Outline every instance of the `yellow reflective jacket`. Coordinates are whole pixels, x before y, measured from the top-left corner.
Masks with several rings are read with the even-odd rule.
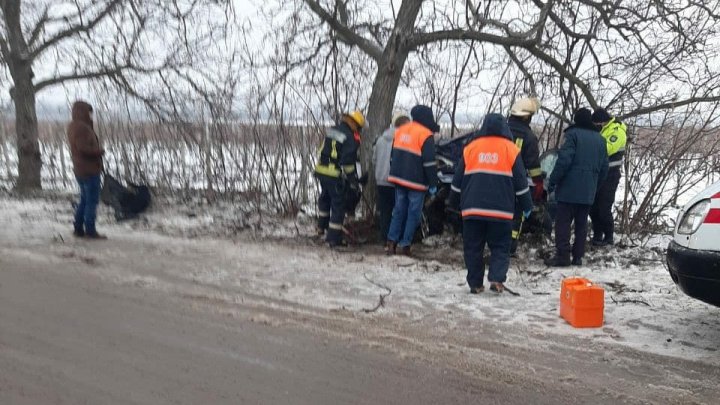
[[[621,166],[625,151],[627,139],[627,125],[613,118],[601,129],[601,134],[606,142],[610,168],[611,167],[617,167]]]

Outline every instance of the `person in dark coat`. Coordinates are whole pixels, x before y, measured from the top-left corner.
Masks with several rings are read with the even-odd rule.
[[[354,202],[348,200],[350,196],[359,194],[359,180],[356,167],[361,138],[360,132],[365,124],[365,119],[361,112],[355,111],[349,114],[344,114],[337,125],[327,130],[320,152],[315,169],[315,175],[321,185],[321,193],[318,200],[318,234],[323,235],[327,232],[325,239],[329,247],[334,248],[344,244],[343,235],[343,226],[347,209],[353,209]]]
[[[549,191],[554,192],[557,208],[555,227],[556,255],[544,262],[550,266],[558,266],[581,265],[584,253],[587,234],[587,220],[598,186],[606,177],[608,170],[607,144],[591,120],[591,111],[583,107],[574,113],[574,124],[566,129],[564,143],[558,153],[558,157],[549,181]],[[571,224],[575,223],[575,239],[571,253],[570,236]],[[570,257],[572,252],[572,262]]]
[[[436,122],[431,108],[423,105],[417,105],[410,110],[412,121],[398,128],[395,132],[391,154],[391,163],[388,181],[395,185],[395,203],[387,239],[386,254],[395,254],[399,245],[402,254],[410,256],[411,252],[411,246],[415,232],[421,221],[425,194],[435,195],[437,191],[437,163],[435,157],[435,144],[433,134],[439,131],[440,127]]]
[[[93,106],[83,101],[76,101],[72,107],[72,119],[67,128],[67,135],[74,171],[80,190],[80,200],[77,206],[74,221],[74,236],[92,239],[107,239],[104,235],[99,234],[96,229],[96,216],[100,193],[101,179],[101,174],[103,170],[103,158],[105,151],[101,146],[93,126]]]
[[[488,279],[491,290],[499,293],[503,292],[510,259],[511,233],[516,201],[525,216],[530,216],[532,205],[526,172],[520,153],[520,149],[512,142],[512,136],[503,116],[499,114],[488,114],[484,120],[483,125],[464,149],[453,179],[448,205],[451,210],[460,211],[463,221],[464,258],[468,271],[467,280],[471,293],[476,294],[483,291],[484,267],[484,250],[486,243],[491,251]]]

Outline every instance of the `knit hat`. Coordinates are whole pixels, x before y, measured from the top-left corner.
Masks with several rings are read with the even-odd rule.
[[[412,120],[422,125],[434,133],[439,132],[440,128],[438,124],[436,123],[432,109],[430,107],[423,105],[416,105],[410,112]]]
[[[610,116],[606,110],[602,108],[597,108],[592,115],[592,122],[598,124],[607,122],[611,120]]]
[[[596,129],[596,127],[592,121],[592,115],[591,111],[587,108],[579,108],[574,114],[573,119],[575,126],[585,128]]]

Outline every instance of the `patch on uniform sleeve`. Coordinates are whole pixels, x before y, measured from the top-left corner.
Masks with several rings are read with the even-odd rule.
[[[616,142],[618,139],[619,138],[615,135],[613,135],[609,138],[610,142]]]

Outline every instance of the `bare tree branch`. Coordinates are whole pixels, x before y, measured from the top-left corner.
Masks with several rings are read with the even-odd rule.
[[[678,101],[673,101],[636,109],[629,113],[619,115],[620,120],[649,114],[665,110],[670,110],[689,105],[705,103],[715,103],[720,102],[720,96],[705,96],[703,97],[692,97]]]
[[[81,33],[87,33],[91,31],[115,10],[116,10],[123,0],[110,0],[94,17],[90,18],[87,22],[83,22],[83,15],[80,13],[77,17],[80,21],[59,32],[50,38],[46,40],[33,49],[30,55],[30,59],[35,59],[45,51],[65,39]]]
[[[356,46],[378,63],[382,58],[383,51],[381,48],[365,38],[361,36],[327,12],[317,1],[311,0],[302,0],[308,5],[312,11],[331,27],[335,31],[339,34],[338,39],[351,46]]]

